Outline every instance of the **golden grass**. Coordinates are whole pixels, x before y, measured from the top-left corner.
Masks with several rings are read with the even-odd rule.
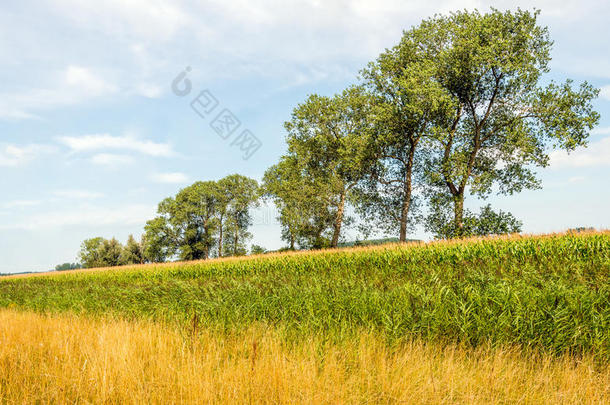
[[[323,343],[313,338],[298,345],[289,345],[274,331],[259,326],[235,335],[215,335],[208,331],[199,331],[196,338],[169,326],[142,321],[96,320],[69,315],[49,316],[0,309],[0,403],[106,403],[127,404],[158,403],[393,403],[610,403],[610,367],[595,371],[590,359],[575,360],[569,357],[555,358],[532,354],[527,355],[517,349],[466,349],[453,346],[427,345],[415,342],[392,350],[374,335],[363,333],[360,338],[340,345]]]

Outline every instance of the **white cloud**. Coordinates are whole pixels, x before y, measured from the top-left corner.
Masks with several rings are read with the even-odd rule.
[[[57,73],[51,74],[53,85],[39,88],[29,85],[26,90],[7,92],[0,94],[0,118],[17,119],[26,119],[39,118],[39,116],[31,111],[38,111],[74,105],[85,102],[91,99],[116,93],[120,89],[115,85],[110,83],[87,67],[71,65]]]
[[[159,98],[163,94],[163,90],[160,86],[150,83],[143,83],[138,85],[135,91],[135,93],[148,98]]]
[[[601,87],[600,92],[600,97],[607,100],[610,100],[610,85],[606,85],[606,86]]]
[[[55,148],[45,145],[31,144],[23,146],[20,146],[12,144],[5,144],[4,146],[0,145],[0,167],[4,166],[7,167],[14,167],[21,166],[28,163],[43,154],[51,153],[55,151]]]
[[[103,193],[85,190],[59,190],[52,192],[55,197],[67,199],[96,199],[104,197]]]
[[[573,176],[569,178],[568,179],[568,183],[579,183],[584,181],[587,179],[583,176]]]
[[[121,165],[130,164],[134,162],[134,158],[128,155],[113,154],[101,153],[102,154],[97,154],[91,157],[91,162],[97,165],[108,166],[112,166],[112,167]]]
[[[151,156],[158,157],[167,157],[175,154],[171,146],[166,143],[158,143],[148,140],[139,139],[132,135],[118,136],[112,136],[108,134],[91,134],[93,135],[75,136],[64,136],[57,138],[59,142],[69,147],[74,153],[107,150],[119,150],[132,151]]]
[[[598,127],[591,131],[591,134],[594,135],[610,135],[610,127]]]
[[[107,82],[87,68],[79,66],[69,66],[65,74],[66,83],[70,86],[77,87],[81,91],[93,96],[97,96],[109,93],[117,92],[117,87]]]
[[[161,183],[176,184],[180,184],[188,182],[190,180],[186,174],[178,172],[174,173],[160,173],[152,175],[151,178],[154,182]]]
[[[86,29],[94,28],[103,32],[108,36],[122,38],[127,37],[144,38],[154,40],[166,40],[170,38],[182,27],[188,23],[190,19],[188,13],[182,10],[178,1],[158,0],[108,0],[99,2],[84,0],[59,0],[54,2],[54,5],[61,16]]]
[[[0,226],[0,229],[18,229],[33,230],[53,228],[58,228],[68,226],[89,226],[94,227],[120,225],[139,225],[154,217],[156,210],[156,206],[139,204],[134,204],[120,207],[84,207],[78,210],[73,209],[62,211],[46,212],[42,214],[33,215],[17,223]]]
[[[552,168],[570,168],[591,167],[610,166],[610,137],[606,137],[599,141],[590,143],[588,147],[579,149],[569,154],[564,151],[555,151],[550,154],[550,163]]]
[[[31,207],[40,205],[43,201],[35,200],[15,200],[3,204],[1,205],[0,206],[5,209],[22,208]]]

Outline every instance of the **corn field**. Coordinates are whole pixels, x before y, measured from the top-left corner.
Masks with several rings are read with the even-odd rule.
[[[48,313],[68,312],[90,316],[153,320],[177,324],[194,333],[201,328],[222,331],[244,330],[256,324],[279,331],[288,340],[316,337],[337,343],[366,330],[381,336],[391,345],[416,339],[476,347],[482,345],[499,346],[510,345],[539,349],[552,354],[591,355],[605,363],[610,357],[610,232],[522,236],[372,247],[256,256],[252,257],[69,272],[39,276],[0,279],[0,307]]]

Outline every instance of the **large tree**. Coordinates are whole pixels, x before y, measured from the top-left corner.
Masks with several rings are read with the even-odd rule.
[[[370,148],[374,150],[377,158],[366,181],[359,187],[359,211],[369,223],[373,220],[388,232],[398,233],[400,241],[406,241],[408,230],[411,224],[414,198],[414,176],[421,172],[422,153],[426,150],[421,147],[425,139],[431,136],[437,121],[443,117],[451,107],[451,99],[434,78],[435,68],[434,61],[429,59],[419,51],[418,37],[415,29],[405,32],[399,44],[385,51],[373,62],[361,71],[364,84],[374,97],[374,113],[370,117],[375,129]]]
[[[435,142],[431,143],[432,154],[428,162],[428,176],[432,194],[446,194],[453,205],[455,234],[461,236],[464,226],[464,198],[468,194],[484,197],[496,190],[500,193],[509,194],[540,185],[533,168],[548,165],[548,152],[553,148],[560,148],[570,151],[587,143],[589,132],[598,122],[600,116],[593,110],[592,101],[599,92],[586,82],[577,87],[569,80],[562,84],[546,81],[543,75],[549,71],[551,43],[547,29],[537,23],[538,12],[518,10],[514,12],[493,10],[486,14],[475,12],[458,12],[445,16],[437,16],[425,21],[410,34],[417,41],[419,50],[423,57],[434,62],[434,78],[451,98],[454,105],[453,110],[435,130]]]
[[[372,150],[369,146],[369,137],[371,136],[370,99],[365,91],[359,87],[350,87],[341,93],[332,97],[313,95],[294,109],[291,120],[285,124],[287,131],[288,154],[295,156],[305,174],[317,184],[319,197],[325,199],[333,213],[332,234],[330,244],[333,248],[337,246],[346,217],[346,207],[354,189],[367,173],[373,160]]]

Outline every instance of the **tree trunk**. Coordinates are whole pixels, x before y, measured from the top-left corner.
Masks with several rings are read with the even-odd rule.
[[[461,237],[464,233],[463,215],[464,203],[464,193],[460,193],[453,197],[454,203],[454,218],[455,224],[456,236]]]
[[[341,230],[344,213],[346,194],[345,190],[341,195],[339,204],[337,208],[337,211],[334,226],[334,230],[331,245],[331,247],[335,248],[337,247],[340,234]]]
[[[220,218],[219,233],[218,252],[218,256],[219,258],[222,257],[223,237],[223,217],[221,214]]]
[[[404,185],[403,183],[404,189],[403,203],[402,205],[400,223],[400,233],[399,238],[400,242],[406,242],[408,220],[408,216],[409,212],[412,194],[412,176],[414,157],[414,150],[416,146],[412,145],[407,164],[405,174]]]
[[[238,244],[238,236],[239,230],[237,226],[236,224],[236,226],[234,236],[234,237],[233,256],[237,256]]]

